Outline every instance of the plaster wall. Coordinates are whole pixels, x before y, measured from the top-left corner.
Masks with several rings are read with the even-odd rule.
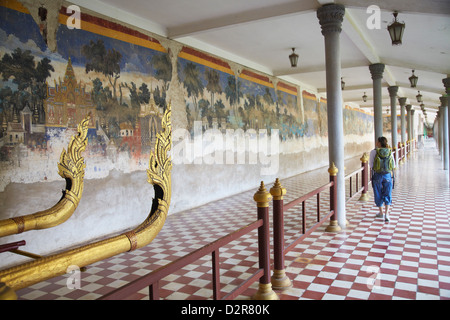
[[[277,177],[281,179],[328,165],[327,129],[322,126],[326,121],[326,101],[315,92],[309,92],[305,99],[302,88],[287,84],[291,91],[278,96],[279,106],[285,109],[285,117],[295,124],[284,131],[276,122],[271,129],[265,131],[250,120],[267,118],[269,110],[275,115],[275,102],[260,106],[267,113],[261,112],[250,118],[241,133],[249,139],[242,149],[221,145],[211,147],[211,142],[204,137],[201,150],[187,160],[183,158],[187,149],[180,147],[180,143],[187,143],[182,139],[174,140],[173,150],[179,151],[173,154],[174,165],[172,173],[172,198],[169,215],[247,190],[256,189],[262,179],[269,186]],[[0,244],[23,240],[27,242],[24,250],[42,255],[53,253],[132,228],[144,220],[150,211],[153,187],[147,183],[148,156],[143,151],[137,158],[128,150],[111,155],[99,156],[94,147],[89,147],[84,155],[86,164],[85,185],[80,205],[70,219],[57,227],[0,238]],[[26,147],[24,152],[0,162],[0,220],[32,213],[52,207],[59,199],[66,182],[57,175],[57,164],[61,151],[75,132],[67,129],[48,139],[45,149]],[[191,126],[191,121],[201,121],[201,118],[189,117],[187,111],[195,102],[188,94],[181,78],[185,66],[180,63],[185,47],[178,43],[138,30],[155,40],[162,55],[167,54],[171,69],[171,79],[166,83],[152,75],[136,72],[122,72],[120,80],[139,83],[147,82],[159,87],[167,86],[165,101],[171,101],[173,130],[187,133],[188,141],[194,143],[196,137]],[[49,16],[47,44],[48,49],[34,53],[37,59],[43,56],[49,57],[56,68],[50,75],[52,81],[64,75],[68,57],[64,53],[80,49],[80,44],[73,43],[72,48],[58,39],[57,29],[67,26],[54,24],[61,5],[70,5],[64,2],[43,1],[50,12]],[[220,76],[231,75],[237,79],[244,79],[252,90],[266,89],[274,99],[281,90],[280,80],[271,76],[245,73],[246,67],[195,50],[192,61],[201,57],[203,62],[196,62],[199,68],[221,65],[227,66]],[[362,115],[362,111],[350,110],[351,116],[362,120],[347,124],[348,130],[353,125],[358,127],[345,134],[345,158],[358,156],[372,148],[373,133],[366,127],[371,115]],[[1,253],[0,268],[28,260],[8,253]],[[4,55],[16,48],[11,44],[14,34],[4,36],[0,48],[0,56]],[[35,13],[39,6],[32,1],[23,1],[24,17],[31,11],[34,21],[39,20]],[[75,77],[88,83],[97,75],[93,75],[88,79],[81,66],[77,66],[74,59]],[[239,106],[229,104],[226,108],[233,109],[236,115]],[[106,129],[97,129],[97,136],[105,135]],[[214,124],[209,124],[202,134],[214,128]],[[222,162],[213,157],[223,152]],[[224,140],[227,134],[221,129],[219,136]],[[294,135],[288,135],[286,130],[294,128]],[[309,123],[308,130],[302,131],[305,123]],[[275,129],[279,129],[280,136],[275,138]],[[100,17],[106,21],[115,21],[108,17]],[[88,11],[92,17],[101,16]]]

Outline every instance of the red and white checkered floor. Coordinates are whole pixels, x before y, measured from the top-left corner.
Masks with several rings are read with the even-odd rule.
[[[277,292],[281,300],[320,299],[450,299],[450,192],[448,172],[443,170],[439,156],[432,142],[412,154],[406,163],[398,167],[390,222],[375,218],[377,211],[370,188],[371,201],[359,202],[357,196],[349,200],[346,207],[348,224],[346,229],[338,233],[325,232],[325,226],[318,229],[285,256],[286,272],[294,286],[290,289]],[[233,231],[255,220],[257,207],[252,199],[257,187],[253,190],[191,210],[169,216],[163,229],[154,241],[146,247],[90,265],[81,275],[80,287],[72,290],[67,287],[69,275],[60,276],[18,291],[19,299],[26,300],[61,299],[95,299]],[[211,257],[207,256],[160,281],[160,299],[179,300],[212,299]],[[258,269],[256,231],[220,249],[220,276],[222,293],[227,293]],[[328,174],[325,168],[280,181],[288,191],[284,203],[328,182]],[[289,210],[285,215],[285,228],[286,244],[298,237],[301,229],[301,220],[298,208]],[[256,283],[237,299],[249,299],[256,291]],[[148,290],[144,289],[128,298],[133,299],[148,299]],[[315,223],[314,199],[306,209],[311,212],[308,224]],[[360,166],[358,158],[346,162],[346,167],[352,170]],[[326,193],[321,201],[324,207],[328,207]],[[267,190],[272,186],[272,181],[266,183]]]

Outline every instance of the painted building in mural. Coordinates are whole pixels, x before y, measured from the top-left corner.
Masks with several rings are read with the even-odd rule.
[[[59,79],[59,82],[54,81],[54,87],[47,86],[47,97],[44,101],[45,112],[46,116],[45,123],[46,127],[53,127],[74,128],[88,115],[90,115],[89,127],[93,129],[96,118],[95,107],[92,101],[90,92],[86,92],[86,85],[82,85],[82,83],[77,81],[72,65],[70,57],[69,58],[63,80]]]
[[[325,146],[328,134],[326,98],[280,79],[257,72],[193,48],[166,40],[163,45],[152,36],[115,22],[83,12],[79,28],[69,28],[67,8],[63,6],[59,9],[58,26],[54,33],[54,45],[49,45],[50,34],[45,32],[47,25],[33,19],[26,7],[16,0],[7,0],[0,7],[0,164],[2,172],[0,179],[0,190],[20,177],[20,181],[33,182],[58,178],[48,167],[40,173],[28,174],[23,164],[55,159],[59,156],[57,150],[65,146],[80,120],[90,113],[87,154],[89,165],[86,170],[86,179],[104,177],[114,168],[124,173],[145,169],[150,151],[153,147],[157,133],[161,128],[161,118],[170,100],[177,100],[173,115],[182,125],[182,129],[193,135],[196,128],[218,130],[223,133],[230,129],[245,132],[263,132],[269,136],[276,129],[282,151],[302,153],[302,150],[293,150],[290,144],[305,141],[308,149]],[[344,132],[355,141],[373,131],[373,116],[355,108],[344,106]],[[320,146],[310,145],[309,138],[320,142]],[[174,58],[169,52],[176,53]]]
[[[61,151],[66,148],[80,120],[90,113],[87,148],[84,152],[85,165],[85,192],[76,213],[65,224],[48,230],[55,241],[45,241],[33,233],[26,234],[31,251],[46,253],[132,227],[141,221],[138,216],[152,205],[145,174],[157,134],[161,129],[161,117],[170,102],[172,113],[173,142],[172,198],[170,213],[175,213],[255,187],[264,179],[284,178],[328,165],[327,101],[321,94],[177,42],[136,29],[82,8],[78,27],[69,26],[66,3],[60,7],[56,2],[46,1],[42,4],[31,1],[2,0],[0,7],[0,218],[19,216],[26,211],[43,206],[50,197],[47,191],[53,186],[59,193],[61,180],[57,167]],[[373,116],[355,108],[344,106],[344,131],[350,157],[359,156],[373,144]],[[218,133],[224,143],[211,150],[206,131]],[[229,139],[236,147],[229,147],[226,140],[230,131],[245,137],[238,147],[239,139]],[[49,5],[47,19],[53,18],[54,26],[43,19],[44,5]],[[178,154],[184,155],[183,161],[175,161]]]
[[[0,121],[1,125],[0,140],[0,160],[5,165],[16,168],[18,155],[25,160],[33,160],[37,154],[53,153],[51,146],[64,142],[68,135],[72,134],[82,119],[90,114],[88,149],[90,154],[95,155],[100,170],[102,159],[106,163],[121,155],[130,158],[129,165],[125,164],[123,170],[137,170],[144,163],[155,141],[156,134],[161,128],[161,118],[166,106],[165,96],[171,73],[171,66],[165,49],[153,38],[120,25],[89,15],[83,15],[83,29],[69,28],[63,24],[67,19],[65,7],[60,10],[60,24],[56,32],[57,51],[51,52],[47,46],[47,39],[42,32],[42,25],[36,23],[25,7],[19,1],[2,1],[0,28]],[[110,28],[115,30],[111,37]]]

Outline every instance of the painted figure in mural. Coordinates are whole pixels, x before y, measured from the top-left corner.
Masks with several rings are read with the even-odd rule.
[[[385,137],[378,137],[376,144],[376,148],[371,151],[369,159],[369,165],[372,171],[372,183],[376,205],[379,209],[379,213],[375,216],[378,218],[384,218],[386,222],[389,221],[389,217],[390,207],[392,203],[392,193],[394,178],[395,161],[394,161],[391,148],[389,148],[387,140]],[[383,210],[383,204],[384,206],[384,213]]]

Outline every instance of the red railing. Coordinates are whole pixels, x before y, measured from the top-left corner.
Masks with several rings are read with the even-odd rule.
[[[403,162],[406,160],[406,156],[411,152],[414,151],[411,149],[417,148],[417,141],[415,140],[411,140],[413,141],[407,141],[406,144],[404,143],[399,142],[398,145],[398,156],[397,154],[398,159],[397,163]],[[396,153],[394,153],[394,156],[396,156]]]
[[[0,246],[0,253],[5,252],[13,252],[19,248],[21,246],[27,245],[25,240],[21,240],[21,241],[9,243],[1,245]]]
[[[268,206],[260,206],[260,202],[257,201],[256,196],[264,186],[263,182],[260,189],[255,196],[255,200],[258,204],[258,216],[257,220],[240,229],[229,234],[186,255],[139,278],[99,298],[99,300],[113,300],[124,299],[137,292],[147,287],[149,288],[149,296],[150,300],[159,300],[159,281],[165,277],[190,264],[209,254],[212,254],[212,266],[213,300],[225,300],[232,299],[243,293],[250,285],[259,280],[260,285],[265,285],[270,284],[269,228]],[[251,232],[258,228],[259,269],[230,293],[223,295],[221,291],[219,253],[219,249],[247,234]],[[266,193],[269,197],[267,201],[270,200],[270,194]]]
[[[355,194],[360,192],[360,191],[364,190],[364,186],[363,184],[359,185],[359,175],[365,174],[364,173],[364,168],[362,167],[358,169],[357,169],[351,173],[345,176],[345,180],[349,180],[349,198],[351,199]],[[355,189],[354,191],[353,187],[354,185]],[[352,182],[355,181],[354,183]]]
[[[295,246],[324,222],[333,215],[335,206],[334,201],[330,199],[330,210],[322,220],[320,218],[320,213],[321,209],[320,204],[320,193],[324,191],[330,190],[330,194],[333,194],[335,190],[335,176],[333,176],[331,181],[328,183],[292,201],[287,204],[282,206],[281,214],[284,214],[284,212],[296,206],[301,203],[302,205],[301,216],[302,214],[302,235],[295,240],[284,249],[285,254],[286,253],[293,249]],[[317,211],[317,224],[307,230],[306,229],[306,201],[314,197],[316,195]],[[275,208],[274,209],[274,215],[276,215]]]
[[[292,250],[295,246],[303,240],[329,219],[331,220],[330,224],[337,224],[336,217],[336,180],[337,169],[333,166],[329,169],[330,177],[330,182],[284,205],[283,197],[287,191],[280,185],[278,178],[270,192],[274,196],[273,205],[273,228],[274,272],[271,279],[274,289],[285,289],[291,287],[292,283],[285,273],[285,254]],[[285,247],[284,228],[284,212],[302,203],[302,234],[296,239]],[[317,207],[317,222],[306,231],[306,200],[313,198],[316,195]],[[330,209],[324,217],[320,218],[320,193],[327,190],[330,190]]]
[[[243,293],[250,285],[259,280],[259,289],[254,299],[276,298],[276,294],[272,290],[272,286],[276,289],[282,289],[290,285],[290,281],[284,274],[284,258],[286,253],[290,251],[298,244],[329,219],[331,225],[337,226],[336,213],[336,176],[337,170],[330,169],[330,182],[284,205],[283,196],[286,192],[277,179],[269,194],[265,190],[263,182],[254,199],[257,203],[258,219],[252,223],[166,265],[101,297],[100,300],[109,300],[124,299],[137,292],[147,287],[149,288],[149,299],[154,300],[159,299],[159,281],[167,276],[207,255],[212,254],[212,275],[213,299],[218,300],[232,299]],[[221,294],[220,281],[219,249],[251,232],[258,227],[258,243],[259,269],[231,292],[227,294]],[[284,212],[302,203],[302,234],[285,248],[284,241]],[[306,201],[316,196],[317,208],[317,222],[306,230]],[[273,196],[273,235],[274,273],[271,278],[269,222],[268,216],[270,194]],[[320,194],[329,190],[330,208],[321,218]]]
[[[277,295],[272,291],[272,287],[276,289],[283,289],[292,285],[285,274],[284,259],[286,253],[290,251],[298,244],[328,220],[330,220],[330,224],[326,231],[338,231],[336,205],[336,179],[337,169],[333,166],[329,169],[330,177],[330,182],[284,205],[282,200],[287,191],[280,184],[277,178],[269,194],[265,189],[263,181],[254,198],[257,204],[257,220],[231,233],[137,279],[99,298],[99,300],[113,300],[124,299],[145,288],[149,287],[149,299],[154,300],[159,300],[159,283],[165,277],[200,259],[205,256],[211,254],[212,284],[213,300],[226,300],[235,298],[246,290],[255,282],[259,280],[259,288],[253,299],[276,299]],[[258,251],[259,265],[258,269],[231,292],[224,294],[221,290],[219,249],[255,230],[258,229]],[[302,235],[285,247],[284,230],[284,212],[302,203]],[[362,163],[361,167],[344,177],[350,180],[350,198],[354,195],[352,191],[352,177],[356,176],[356,193],[362,191],[361,200],[367,200],[369,176],[368,155],[364,154],[361,159]],[[306,201],[316,196],[317,210],[317,222],[306,230]],[[274,272],[271,278],[269,219],[269,203],[273,195],[273,238]],[[328,189],[330,206],[325,215],[321,217],[320,194]],[[0,246],[0,252],[7,251],[17,251],[18,247],[24,245],[26,241],[21,241]],[[399,160],[404,159],[409,152],[410,144],[409,141],[406,146],[399,147]],[[361,187],[358,187],[358,177],[361,172]]]

